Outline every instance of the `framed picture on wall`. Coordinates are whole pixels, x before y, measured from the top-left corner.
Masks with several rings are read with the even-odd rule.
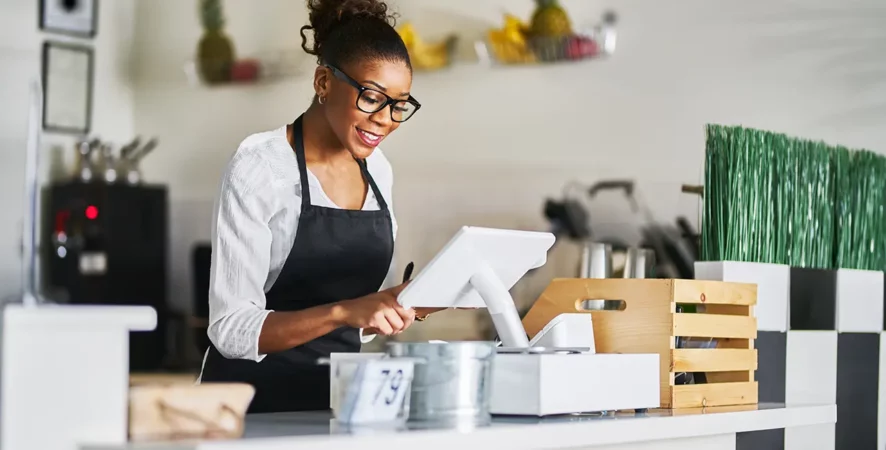
[[[39,0],[39,25],[41,30],[80,37],[93,37],[97,34],[98,11],[98,0]]]
[[[93,50],[89,47],[67,43],[44,42],[42,54],[42,78],[44,93],[43,129],[47,131],[84,135],[90,132],[91,121],[93,78]]]

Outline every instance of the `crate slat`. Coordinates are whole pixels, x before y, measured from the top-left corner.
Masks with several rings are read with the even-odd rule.
[[[739,315],[740,316],[753,316],[753,306],[745,305],[728,305],[719,304],[715,305],[703,305],[704,310],[703,314]]]
[[[672,408],[682,408],[722,406],[732,405],[753,404],[758,403],[758,382],[745,382],[743,383],[714,383],[694,385],[671,386]]]
[[[728,372],[705,372],[707,383],[723,383],[746,382],[754,381],[754,371],[732,371]]]
[[[675,313],[673,317],[673,335],[687,337],[718,338],[734,338],[755,339],[757,334],[756,319],[752,317],[708,314],[693,314]]]
[[[757,351],[752,349],[676,349],[671,351],[672,370],[676,372],[700,372],[723,371],[757,370]]]
[[[673,300],[677,303],[719,304],[736,305],[756,305],[757,289],[756,284],[730,283],[718,281],[686,280],[673,280]]]

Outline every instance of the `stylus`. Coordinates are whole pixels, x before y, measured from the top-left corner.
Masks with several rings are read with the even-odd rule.
[[[403,279],[402,283],[405,283],[411,279],[412,273],[414,269],[414,264],[415,263],[411,262],[407,264],[407,265],[404,272]]]

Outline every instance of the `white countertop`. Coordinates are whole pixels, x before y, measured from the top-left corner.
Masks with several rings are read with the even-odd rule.
[[[837,418],[836,405],[797,405],[762,404],[751,406],[680,410],[654,410],[644,414],[622,413],[607,416],[593,415],[562,416],[550,418],[494,417],[492,425],[470,429],[437,428],[423,429],[396,429],[372,428],[357,430],[343,430],[325,413],[288,413],[248,415],[244,437],[238,440],[143,444],[132,444],[117,446],[82,446],[81,450],[224,450],[247,449],[253,450],[332,449],[358,446],[361,450],[409,448],[422,450],[484,448],[531,449],[574,447],[632,443],[717,435],[800,426],[835,423]]]

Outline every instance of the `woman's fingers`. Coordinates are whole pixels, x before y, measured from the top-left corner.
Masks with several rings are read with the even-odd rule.
[[[390,295],[386,295],[383,302],[385,307],[377,312],[374,318],[375,326],[381,334],[388,335],[400,333],[406,329],[414,322],[415,316],[415,310],[404,308],[398,303],[393,291],[390,290],[382,292]]]
[[[391,308],[384,311],[385,316],[389,325],[390,325],[392,329],[394,334],[401,332],[405,329],[405,324],[403,319],[395,308]]]
[[[416,314],[415,310],[411,309],[398,308],[397,311],[400,315],[404,322],[404,330],[409,328],[415,320]]]
[[[386,311],[379,311],[375,314],[371,328],[375,328],[380,334],[385,335],[390,335],[394,333],[394,330],[387,317]]]
[[[395,301],[392,306],[403,322],[403,328],[400,330],[402,331],[408,328],[414,322],[416,314],[415,310],[411,308],[405,308]]]

